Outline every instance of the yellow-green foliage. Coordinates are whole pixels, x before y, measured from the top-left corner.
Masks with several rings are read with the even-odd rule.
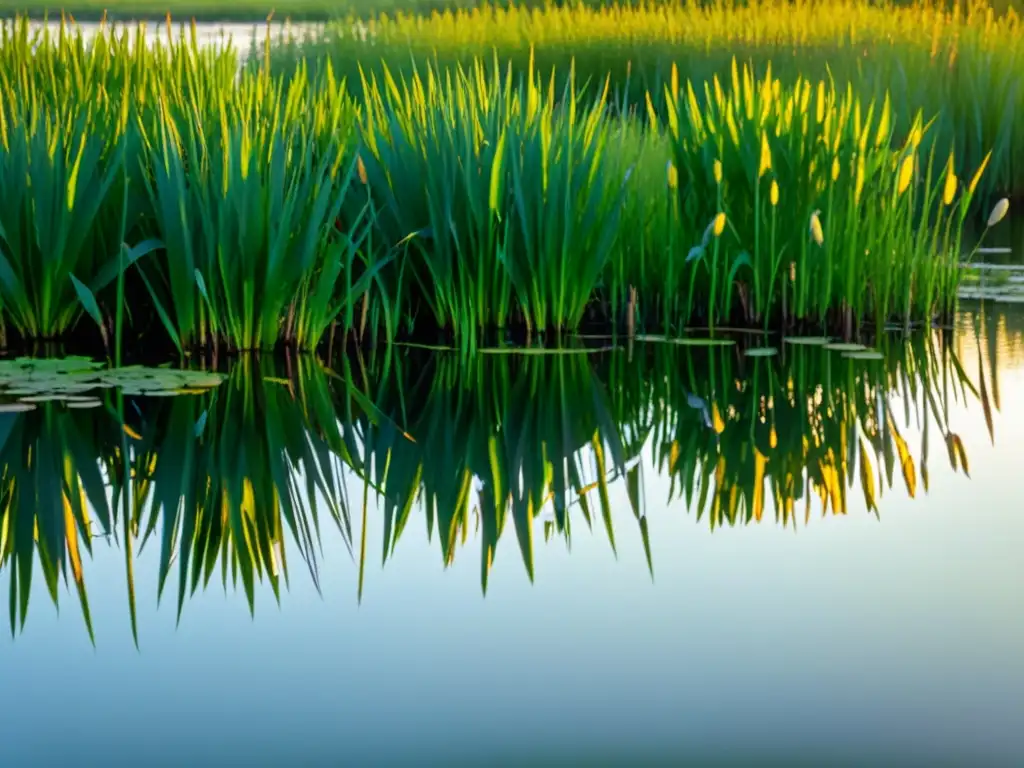
[[[799,75],[814,80],[831,75],[841,90],[850,82],[862,100],[880,99],[887,90],[898,109],[894,130],[901,141],[918,109],[938,117],[932,133],[944,149],[954,144],[959,157],[976,166],[990,150],[994,153],[987,187],[1004,192],[1024,188],[1024,91],[1020,74],[1024,69],[1024,24],[1012,9],[998,16],[987,3],[977,3],[964,10],[961,5],[928,0],[910,5],[851,0],[823,3],[757,0],[741,6],[728,2],[555,7],[464,10],[426,15],[381,16],[363,24],[350,20],[330,25],[323,35],[283,42],[275,60],[286,68],[298,58],[329,56],[339,72],[387,64],[395,72],[405,73],[431,59],[441,66],[495,56],[525,72],[533,48],[536,68],[546,75],[554,67],[565,76],[573,59],[579,84],[589,79],[595,89],[611,76],[612,103],[642,108],[645,91],[652,91],[659,111],[663,106],[659,96],[675,64],[685,78],[700,80],[728,76],[731,59],[752,63],[760,76],[770,60],[776,76],[791,84]]]
[[[275,74],[272,66],[238,68],[232,50],[203,50],[185,34],[144,49],[104,30],[88,45],[78,30],[34,38],[26,23],[16,22],[0,61],[0,239],[0,320],[19,335],[34,338],[65,334],[85,313],[111,336],[120,337],[126,312],[138,335],[160,325],[174,344],[266,348],[282,342],[310,350],[339,330],[387,336],[445,330],[469,346],[490,329],[572,332],[591,320],[605,325],[638,322],[674,330],[690,324],[806,322],[851,334],[860,320],[926,322],[955,303],[962,229],[988,155],[977,162],[944,142],[929,114],[909,113],[883,91],[875,101],[830,80],[798,78],[791,83],[732,61],[725,78],[690,79],[671,69],[666,87],[645,99],[645,116],[623,115],[610,108],[611,80],[583,95],[571,65],[567,77],[484,62],[393,77],[388,68],[364,76],[354,97],[330,65]]]

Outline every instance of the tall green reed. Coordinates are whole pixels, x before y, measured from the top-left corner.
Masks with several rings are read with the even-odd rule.
[[[493,330],[572,332],[591,322],[656,325],[675,333],[691,324],[822,325],[850,336],[861,321],[917,323],[948,315],[955,301],[961,244],[980,179],[970,165],[971,184],[959,184],[962,156],[927,141],[936,123],[918,112],[901,142],[891,98],[864,102],[851,87],[799,78],[793,86],[734,63],[727,80],[671,81],[664,95],[649,97],[646,120],[609,109],[610,84],[578,83],[571,66],[564,82],[529,66],[520,74],[496,60],[454,69],[426,67],[404,78],[366,71],[355,100],[330,65],[276,76],[270,63],[240,69],[230,48],[205,50],[184,30],[143,47],[105,30],[87,44],[79,30],[36,37],[22,20],[4,28],[12,47],[0,54],[0,76],[24,91],[26,103],[4,102],[1,167],[10,178],[11,213],[0,239],[9,268],[0,275],[0,317],[26,337],[73,332],[84,308],[107,336],[141,335],[155,322],[182,351],[198,346],[256,349],[282,344],[309,350],[341,333],[367,339],[444,330],[469,348]],[[22,183],[30,159],[45,181]]]

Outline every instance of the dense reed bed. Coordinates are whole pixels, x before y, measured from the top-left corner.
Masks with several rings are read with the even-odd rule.
[[[394,77],[388,70],[361,79],[357,98],[329,65],[274,75],[268,39],[262,68],[239,68],[232,49],[201,49],[184,31],[143,48],[103,29],[88,45],[76,29],[34,34],[23,21],[4,27],[0,50],[0,312],[4,330],[21,339],[52,338],[98,326],[105,341],[116,348],[157,331],[181,352],[196,348],[261,349],[283,344],[308,351],[346,336],[378,341],[442,332],[465,347],[477,344],[492,331],[563,334],[589,327],[681,333],[689,325],[739,324],[773,330],[812,326],[852,339],[864,325],[929,323],[948,317],[955,303],[965,226],[990,156],[973,165],[932,136],[935,118],[917,112],[903,138],[894,127],[906,119],[888,95],[871,102],[830,82],[799,79],[791,84],[734,64],[726,80],[686,81],[675,70],[660,95],[666,113],[638,119],[609,111],[610,83],[593,95],[581,94],[572,71],[563,88],[534,68],[519,74],[498,62]],[[1007,214],[1004,199],[986,220],[993,227]]]
[[[999,14],[987,3],[914,2],[910,4],[861,0],[827,2],[760,0],[750,3],[714,2],[552,5],[545,7],[476,8],[435,14],[401,13],[377,17],[362,25],[350,19],[330,24],[324,33],[282,41],[275,56],[278,66],[289,67],[294,61],[329,58],[337,71],[355,81],[358,70],[386,66],[405,76],[431,62],[442,67],[494,57],[513,62],[516,72],[526,71],[532,51],[537,70],[547,76],[554,68],[563,83],[574,61],[577,79],[598,90],[610,76],[612,102],[617,108],[643,110],[648,91],[660,111],[663,90],[676,66],[684,78],[700,81],[728,77],[733,58],[751,64],[760,78],[769,64],[784,83],[832,78],[841,92],[849,84],[863,101],[882,100],[886,92],[900,108],[894,126],[898,139],[909,135],[917,108],[936,118],[933,134],[944,152],[954,145],[958,155],[975,167],[990,150],[995,154],[985,190],[1024,193],[1024,93],[1018,74],[1024,67],[1024,31],[1018,11],[1004,6]]]
[[[99,20],[105,18],[140,20],[145,19],[162,20],[168,11],[176,17],[212,22],[235,21],[262,22],[271,12],[276,18],[297,21],[331,21],[348,15],[369,19],[384,13],[427,14],[473,9],[484,5],[523,8],[539,8],[552,5],[580,5],[599,8],[611,5],[638,5],[633,0],[515,0],[373,0],[248,0],[64,0],[57,4],[42,0],[0,0],[0,13],[27,13],[36,19],[49,12],[52,18],[59,9],[72,14],[79,20]],[[1013,8],[1019,13],[1023,8],[1021,0],[991,0],[989,4],[999,12]],[[894,0],[899,5],[912,5],[916,0]],[[672,5],[671,0],[656,0],[661,4]]]
[[[911,341],[882,341],[883,360],[858,360],[829,349],[791,345],[776,358],[748,357],[737,347],[693,348],[655,342],[611,350],[577,350],[560,355],[484,354],[472,358],[394,346],[365,357],[338,357],[333,371],[305,356],[284,363],[248,358],[209,394],[171,398],[124,397],[125,407],[80,411],[48,402],[29,412],[1,414],[0,568],[9,572],[12,629],[25,623],[33,579],[42,578],[53,600],[59,600],[63,579],[75,589],[91,634],[87,581],[90,548],[99,537],[115,536],[124,555],[130,613],[135,614],[135,586],[136,557],[147,546],[156,550],[157,596],[176,591],[179,619],[188,597],[214,580],[240,588],[253,611],[261,582],[280,600],[292,556],[317,584],[320,557],[344,554],[332,546],[322,551],[320,535],[329,529],[359,561],[357,596],[378,561],[387,565],[408,527],[425,525],[446,566],[469,546],[479,547],[482,589],[500,550],[522,559],[528,576],[534,579],[539,548],[550,539],[569,543],[595,527],[614,552],[621,546],[623,518],[637,526],[652,570],[649,545],[663,515],[653,507],[684,511],[712,529],[761,524],[805,526],[813,514],[879,513],[893,488],[912,497],[927,491],[935,459],[969,475],[969,459],[951,423],[980,400],[994,436],[999,399],[998,378],[978,363],[975,377],[941,336],[916,335]],[[665,477],[668,496],[649,499],[651,474]],[[624,488],[629,507],[624,516],[614,513],[612,499]],[[366,537],[370,526],[383,537],[375,543]]]

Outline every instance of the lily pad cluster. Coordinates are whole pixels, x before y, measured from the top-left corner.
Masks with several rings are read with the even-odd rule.
[[[163,396],[202,394],[217,386],[224,380],[224,376],[213,372],[182,370],[165,367],[128,366],[108,369],[105,364],[86,357],[73,356],[61,358],[37,358],[23,357],[12,360],[0,360],[0,397],[9,402],[0,403],[0,412],[18,412],[32,410],[38,403],[59,402],[70,408],[92,408],[101,405],[100,393],[106,389],[119,389],[124,395]]]
[[[868,348],[861,344],[853,343],[832,342],[826,337],[785,337],[786,343],[805,346],[821,346],[824,350],[840,353],[842,357],[857,360],[881,360],[885,357],[880,351]]]

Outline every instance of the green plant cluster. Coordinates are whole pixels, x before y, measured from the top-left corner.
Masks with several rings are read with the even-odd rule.
[[[951,148],[973,168],[992,150],[994,159],[984,190],[1003,194],[1024,192],[1024,87],[1019,74],[1024,70],[1024,28],[1019,9],[1003,6],[998,13],[988,2],[839,0],[835,2],[774,0],[690,2],[548,4],[543,7],[490,5],[435,14],[386,13],[362,23],[355,17],[330,23],[313,34],[298,33],[282,37],[275,53],[275,66],[287,68],[300,60],[331,61],[336,71],[354,83],[358,70],[389,68],[397,75],[408,75],[429,63],[442,68],[494,57],[526,72],[532,56],[535,68],[546,77],[555,70],[560,90],[574,62],[577,81],[598,89],[610,77],[612,102],[618,109],[642,111],[649,91],[659,112],[665,109],[661,96],[675,66],[689,80],[727,79],[734,59],[751,65],[760,79],[770,62],[775,75],[790,85],[796,80],[833,79],[841,92],[849,83],[862,101],[882,101],[887,93],[898,108],[893,129],[900,140],[911,132],[917,109],[936,119],[932,133],[943,152]]]
[[[624,117],[609,110],[609,83],[595,95],[578,88],[572,69],[564,87],[532,68],[519,75],[499,62],[393,77],[388,70],[362,79],[356,97],[329,65],[274,75],[268,37],[261,68],[240,68],[232,48],[203,48],[183,31],[142,47],[104,28],[88,43],[79,29],[34,33],[23,19],[0,31],[0,320],[20,339],[65,336],[91,317],[107,341],[156,326],[182,351],[196,347],[313,349],[339,335],[391,339],[440,330],[470,345],[495,328],[571,333],[588,324],[680,330],[690,323],[837,327],[850,337],[862,321],[930,322],[949,313],[955,301],[964,226],[988,156],[960,182],[961,157],[926,140],[933,126],[918,112],[904,141],[895,140],[899,112],[888,97],[868,102],[828,81],[799,80],[791,85],[734,65],[728,80],[684,81],[674,74],[662,92],[668,119]],[[988,223],[997,223],[1009,204],[1002,200]]]

